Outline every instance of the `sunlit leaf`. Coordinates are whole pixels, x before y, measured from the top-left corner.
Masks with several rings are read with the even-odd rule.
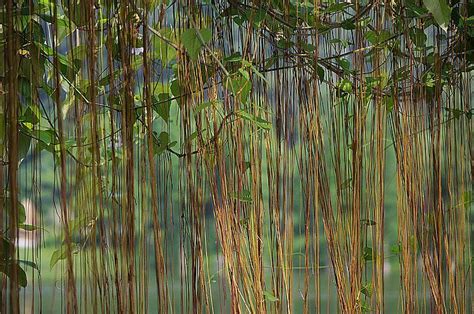
[[[424,5],[433,16],[437,24],[445,31],[447,31],[447,28],[451,18],[451,9],[448,4],[446,0],[423,0]]]
[[[264,291],[263,294],[265,298],[266,301],[271,302],[275,302],[280,300],[272,294],[272,293],[268,291]]]

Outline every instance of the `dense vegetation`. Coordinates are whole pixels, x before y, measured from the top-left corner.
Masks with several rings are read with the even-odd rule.
[[[0,279],[2,312],[165,313],[262,312],[399,312],[468,313],[472,311],[472,242],[473,232],[472,179],[474,175],[472,84],[474,49],[474,2],[456,0],[350,1],[265,0],[144,1],[90,0],[1,1],[0,37],[2,56],[0,63]]]

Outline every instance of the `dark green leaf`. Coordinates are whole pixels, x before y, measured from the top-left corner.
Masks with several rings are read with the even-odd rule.
[[[10,253],[12,249],[13,245],[8,239],[2,236],[0,236],[0,261],[10,260]]]
[[[417,17],[426,14],[428,11],[423,7],[419,6],[417,2],[414,0],[406,0],[405,3],[406,9],[409,17]]]
[[[18,141],[19,139],[18,154],[18,160],[20,164],[26,156],[30,148],[31,141],[31,137],[27,135],[23,132],[19,132],[19,136]]]
[[[323,81],[325,77],[325,71],[323,67],[319,65],[317,67],[317,72],[319,80]]]
[[[31,261],[23,260],[18,260],[18,263],[20,263],[33,268],[39,271],[39,268],[37,264]]]
[[[18,224],[21,224],[25,222],[26,218],[26,214],[25,209],[23,205],[21,202],[17,202],[18,213],[17,214]],[[9,196],[5,196],[1,198],[1,201],[5,203],[4,204],[7,209],[7,213],[10,214],[11,210],[11,203],[12,201],[10,197]]]
[[[427,37],[423,30],[424,29],[415,28],[410,30],[410,34],[409,34],[412,41],[415,45],[415,46],[420,48],[425,47],[425,42],[426,44]]]
[[[17,272],[17,276],[18,284],[22,287],[26,287],[27,285],[27,277],[25,272],[17,263],[10,261],[6,262],[1,262],[0,265],[0,272],[5,274],[6,275],[11,279],[13,275],[12,270]]]
[[[373,253],[373,249],[369,247],[364,247],[363,252],[363,259],[366,261],[373,261],[375,259]]]
[[[339,3],[334,3],[328,6],[324,11],[326,13],[334,13],[343,11],[345,9],[351,5],[352,4],[341,2]]]

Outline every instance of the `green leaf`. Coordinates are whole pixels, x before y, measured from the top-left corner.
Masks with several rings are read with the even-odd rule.
[[[33,268],[39,271],[39,268],[37,264],[31,261],[23,260],[18,260],[18,263],[20,263]]]
[[[53,253],[50,260],[50,267],[51,269],[56,265],[58,261],[66,259],[67,256],[65,248],[61,248],[53,252]]]
[[[347,8],[348,7],[352,5],[349,3],[339,2],[341,3],[334,3],[330,5],[325,9],[324,10],[325,13],[333,13],[340,12]]]
[[[171,60],[175,59],[177,54],[176,49],[171,46],[169,42],[172,42],[171,38],[173,38],[173,30],[169,28],[161,28],[160,33],[168,42],[156,36],[153,37],[153,46],[152,57],[160,60],[164,64],[168,64]]]
[[[241,102],[246,102],[251,93],[252,85],[249,79],[249,75],[246,70],[240,69],[239,72],[232,75],[228,77],[227,86],[231,91],[234,96]]]
[[[418,17],[427,13],[427,11],[424,7],[420,7],[415,1],[416,0],[406,0],[405,3],[407,14],[407,16],[412,18],[414,17]]]
[[[243,189],[242,192],[238,193],[232,193],[231,196],[233,198],[242,201],[240,202],[244,202],[251,203],[253,200],[251,195],[251,191]]]
[[[194,29],[188,29],[183,32],[181,36],[181,40],[184,47],[192,60],[196,61],[203,46],[211,40],[212,36],[212,33],[208,28],[199,30],[192,28]]]
[[[70,26],[68,19],[64,16],[58,16],[58,17],[53,23],[57,29],[58,33],[57,43],[61,43],[64,39],[64,38],[70,34],[71,32],[75,30],[75,26]]]
[[[18,209],[18,223],[21,224],[25,222],[26,218],[26,212],[24,206],[19,201],[17,205]]]
[[[32,98],[31,84],[30,80],[23,78],[19,78],[18,81],[18,85],[19,93],[26,103],[31,103],[32,101],[31,96]],[[32,57],[28,54],[30,53],[29,51],[24,49],[19,49],[18,54],[22,55],[22,56],[27,58]]]
[[[168,145],[169,141],[169,134],[166,132],[161,132],[158,138],[161,144],[166,145]]]
[[[410,29],[410,33],[409,34],[410,38],[415,45],[416,47],[420,48],[425,47],[425,42],[426,44],[427,37],[423,30],[424,29],[415,28],[414,29]]]
[[[271,302],[275,302],[280,300],[276,297],[270,292],[266,290],[263,293],[264,296],[266,301]]]
[[[386,109],[388,113],[392,112],[394,105],[394,100],[392,96],[386,96],[384,97]]]
[[[390,251],[391,249],[391,253],[395,255],[399,255],[400,254],[402,250],[401,245],[399,242],[398,244],[396,244],[392,245]]]
[[[21,202],[17,202],[18,214],[18,224],[22,224],[25,222],[26,218],[26,214],[25,209],[23,205]],[[7,213],[9,214],[11,210],[11,198],[8,196],[3,196],[1,199],[7,209]]]
[[[171,97],[169,93],[160,93],[157,98],[155,95],[152,96],[153,108],[156,113],[167,123],[169,122],[170,113],[171,101]]]
[[[213,103],[211,102],[204,102],[200,104],[194,108],[194,112],[197,113],[198,113],[203,110],[207,108],[212,106]]]
[[[361,293],[362,293],[368,297],[370,298],[371,297],[373,292],[373,288],[372,283],[366,283],[365,285],[364,283],[361,289]]]
[[[186,142],[191,142],[195,140],[198,136],[199,134],[204,132],[205,130],[206,132],[206,129],[202,129],[199,133],[199,131],[195,131],[190,134],[186,139]]]
[[[367,31],[364,35],[364,36],[367,40],[369,43],[373,44],[377,43],[377,33],[374,31]]]
[[[349,178],[347,179],[341,183],[340,188],[340,190],[343,190],[348,188],[351,187],[352,182],[352,178]]]
[[[242,54],[241,56],[240,52],[236,52],[230,55],[225,57],[224,60],[225,63],[230,63],[241,62],[242,60]]]
[[[32,104],[27,107],[24,112],[20,119],[20,121],[24,123],[24,124],[29,123],[27,124],[35,125],[40,122],[41,118],[41,113],[39,107],[36,105]]]
[[[18,160],[20,164],[26,156],[30,148],[31,141],[31,137],[27,135],[23,132],[19,132],[19,136],[18,141],[19,139],[18,154]]]
[[[237,115],[246,120],[256,124],[258,127],[266,130],[270,130],[271,128],[271,124],[270,122],[265,120],[260,117],[254,116],[256,115],[251,114],[244,110],[240,110],[236,112],[236,116]]]
[[[467,112],[463,110],[457,109],[445,108],[445,110],[449,112],[449,116],[457,120],[461,118],[463,116],[468,114],[469,113],[470,115],[470,112]]]
[[[266,19],[265,18],[267,14],[266,10],[260,9],[256,11],[249,11],[245,12],[247,17],[247,20],[251,22],[255,25],[255,27],[259,28],[262,21]]]
[[[349,60],[345,58],[339,58],[335,60],[337,61],[337,62],[341,67],[344,71],[344,72],[349,73],[351,70],[351,65]]]
[[[466,191],[468,192],[464,192],[462,198],[462,203],[465,205],[469,205],[474,202],[473,196],[471,191]]]
[[[373,220],[365,219],[360,220],[368,226],[372,226],[376,225],[376,222]]]
[[[170,87],[169,87],[172,94],[176,99],[177,102],[180,107],[182,103],[182,96],[184,92],[184,90],[179,80],[175,79],[176,80],[171,81]]]
[[[46,145],[49,145],[53,143],[55,138],[55,134],[53,129],[48,129],[44,130],[34,130],[33,134],[37,140],[38,139],[41,142]]]
[[[71,20],[76,26],[81,27],[87,25],[88,21],[87,16],[88,15],[83,12],[87,12],[86,1],[82,0],[61,0],[62,7],[67,18]],[[68,9],[71,8],[71,11]]]
[[[272,123],[260,117],[256,117],[255,119],[256,125],[260,128],[264,129],[265,130],[270,130],[272,125],[270,124]]]
[[[447,28],[451,18],[451,9],[448,4],[446,0],[423,0],[424,5],[433,16],[437,24],[445,31],[447,31]]]
[[[242,63],[244,67],[247,67],[251,69],[253,73],[254,73],[261,79],[265,82],[267,82],[267,81],[263,74],[250,62],[246,60],[242,60]],[[246,79],[250,80],[250,77],[248,72],[243,70],[243,68],[242,67],[239,71]]]
[[[67,248],[66,244],[63,244],[61,248],[53,252],[53,253],[50,260],[50,268],[52,269],[57,263],[58,262],[67,258]],[[79,246],[78,246],[75,244],[71,244],[71,252],[72,254],[76,254],[79,250]]]
[[[352,19],[349,19],[345,20],[341,23],[341,27],[346,30],[354,30],[356,28],[355,24],[350,20]]]
[[[6,260],[10,259],[10,253],[12,249],[13,245],[13,243],[11,242],[6,238],[2,236],[0,236],[0,260]]]
[[[364,247],[363,252],[363,259],[366,261],[373,261],[375,259],[373,253],[373,249],[369,247]]]
[[[5,274],[6,275],[10,278],[12,278],[12,269],[15,269],[17,273],[17,277],[18,283],[21,287],[26,287],[27,285],[27,277],[25,272],[16,262],[8,261],[9,262],[4,262],[0,263],[0,272]]]
[[[242,225],[245,226],[247,226],[250,220],[251,219],[247,217],[242,219],[238,222]]]
[[[281,49],[288,49],[294,46],[294,42],[293,42],[290,40],[283,38],[277,41],[277,47]]]
[[[22,229],[26,231],[34,231],[42,228],[40,227],[35,225],[27,224],[21,223],[23,224],[19,224],[18,228]]]
[[[424,75],[423,76],[423,82],[425,86],[430,87],[434,87],[436,83],[434,76],[434,73],[430,72],[428,72]]]
[[[359,300],[360,304],[360,307],[362,311],[362,313],[367,313],[371,312],[371,308],[369,304],[363,299],[361,299]]]
[[[223,103],[217,100],[213,100],[213,101],[204,102],[195,107],[194,110],[195,113],[199,113],[201,111],[213,106],[220,105]]]
[[[384,42],[390,38],[390,33],[386,31],[382,31],[378,32],[374,31],[369,31],[364,34],[364,35],[368,42],[373,45],[377,45]]]
[[[317,65],[317,73],[319,80],[323,81],[325,77],[325,71],[323,67],[319,65]]]
[[[351,43],[347,40],[338,38],[334,38],[329,41],[330,43],[335,45],[339,44],[340,45],[344,48],[350,47],[349,46]]]
[[[157,142],[155,142],[154,151],[154,153],[158,155],[161,154],[166,151],[166,150],[169,146],[170,142],[169,138],[169,134],[166,132],[161,132],[158,137]]]
[[[352,82],[347,79],[344,79],[340,82],[339,87],[340,89],[346,93],[352,93]]]

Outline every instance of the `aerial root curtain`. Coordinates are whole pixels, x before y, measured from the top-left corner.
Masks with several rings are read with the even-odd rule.
[[[340,311],[344,313],[381,312],[395,308],[401,312],[467,313],[472,307],[472,179],[473,175],[472,116],[473,5],[467,2],[439,0],[390,2],[252,1],[7,1],[1,3],[0,124],[0,261],[1,309],[5,312],[131,313],[206,312],[259,313]]]

